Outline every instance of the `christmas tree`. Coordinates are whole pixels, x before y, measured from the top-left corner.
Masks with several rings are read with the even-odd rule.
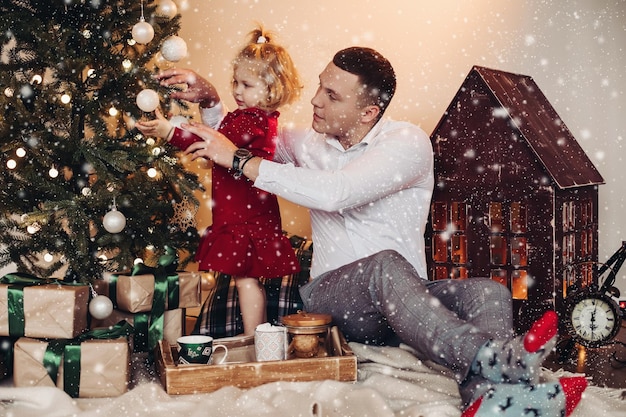
[[[44,278],[59,277],[86,282],[100,277],[104,271],[127,270],[138,257],[148,265],[155,265],[160,256],[176,252],[183,267],[197,246],[198,234],[193,222],[185,221],[198,206],[192,192],[200,187],[195,175],[185,170],[168,144],[154,138],[146,138],[133,128],[134,122],[159,105],[168,110],[173,104],[167,98],[167,92],[152,76],[162,66],[180,58],[167,58],[164,47],[169,44],[168,55],[181,55],[176,49],[180,19],[173,1],[35,0],[0,0],[0,28],[2,43],[0,66],[0,142],[3,166],[0,172],[0,267],[15,264],[18,270]]]

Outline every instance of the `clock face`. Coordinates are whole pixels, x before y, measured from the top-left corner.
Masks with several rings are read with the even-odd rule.
[[[571,313],[571,325],[575,335],[581,343],[588,346],[601,344],[614,336],[618,329],[620,322],[618,314],[613,306],[605,300],[599,297],[588,296],[588,297],[579,299],[573,306]]]

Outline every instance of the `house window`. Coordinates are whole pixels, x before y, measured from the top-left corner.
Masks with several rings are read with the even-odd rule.
[[[499,266],[505,265],[507,262],[507,241],[504,236],[496,235],[491,235],[490,238],[490,244],[491,264]]]
[[[489,221],[489,239],[491,279],[496,281],[508,287],[511,291],[514,299],[527,299],[528,292],[527,279],[528,255],[527,226],[527,210],[524,202],[512,202],[508,204],[504,202],[490,202],[488,207]]]
[[[526,267],[528,259],[527,258],[527,238],[521,236],[519,237],[515,236],[511,238],[511,264],[516,267]]]
[[[467,261],[467,254],[466,235],[453,235],[450,240],[451,246],[451,259],[452,263],[457,264],[465,264]]]
[[[514,270],[511,274],[511,291],[513,299],[524,299],[524,300],[528,298],[527,270]]]
[[[594,208],[591,199],[564,202],[561,209],[562,213],[562,229],[563,233],[561,253],[563,272],[563,297],[566,297],[570,287],[575,286],[582,289],[593,282],[594,270],[593,265],[595,249],[594,237],[596,233],[594,221]]]
[[[503,232],[503,220],[502,207],[502,203],[498,202],[491,202],[489,205],[489,222],[491,233],[498,233]]]
[[[432,205],[431,220],[433,231],[432,239],[433,279],[446,279],[451,278],[460,279],[464,279],[468,277],[467,258],[467,238],[466,234],[467,228],[467,204],[463,202],[458,202],[454,201],[450,202],[435,201]]]
[[[512,202],[511,205],[511,232],[513,233],[522,234],[527,232],[527,222],[526,205],[520,202]]]

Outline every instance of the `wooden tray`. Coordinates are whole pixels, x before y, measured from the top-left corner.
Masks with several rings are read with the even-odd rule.
[[[356,357],[337,328],[333,327],[327,340],[317,357],[305,359],[299,358],[280,361],[255,362],[253,338],[241,339],[220,339],[213,342],[227,345],[229,349],[228,361],[219,365],[178,365],[175,346],[171,346],[166,342],[160,341],[155,353],[156,368],[166,392],[173,395],[213,392],[224,386],[233,386],[241,388],[248,388],[275,381],[310,381],[330,379],[341,381],[356,381],[357,363]],[[222,351],[218,350],[216,355]]]

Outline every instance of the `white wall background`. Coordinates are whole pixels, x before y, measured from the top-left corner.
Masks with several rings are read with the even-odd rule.
[[[338,49],[354,45],[373,47],[385,55],[395,67],[398,78],[398,91],[388,112],[389,116],[417,124],[430,134],[472,66],[479,65],[532,76],[607,182],[600,187],[600,261],[605,261],[626,239],[625,135],[626,121],[626,52],[626,0],[437,0],[367,0],[355,1],[323,0],[309,1],[277,0],[175,0],[183,16],[181,34],[189,46],[189,56],[176,65],[194,69],[213,81],[230,107],[234,106],[229,90],[231,71],[230,62],[256,21],[279,33],[278,40],[288,48],[305,82],[303,100],[282,112],[281,122],[310,125],[311,109],[309,102],[317,86],[317,76]],[[308,233],[307,212],[281,201],[285,228],[298,233]],[[210,225],[210,210],[203,206],[199,220],[200,226]],[[626,295],[626,265],[618,276],[618,285]]]

